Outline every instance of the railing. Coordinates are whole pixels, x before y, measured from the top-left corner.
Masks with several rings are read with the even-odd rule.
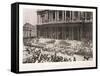
[[[49,24],[62,23],[74,23],[83,22],[83,20],[75,19],[77,20],[66,20],[54,21],[50,21],[42,23],[38,23],[38,25]],[[90,22],[94,21],[91,19],[89,20],[85,19],[84,21],[85,23]]]

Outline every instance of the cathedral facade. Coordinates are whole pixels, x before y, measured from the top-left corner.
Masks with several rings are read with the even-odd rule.
[[[39,38],[43,38],[58,39],[63,39],[76,40],[80,40],[85,39],[92,40],[92,29],[93,23],[92,25],[93,19],[93,14],[92,12],[78,11],[73,11],[57,10],[38,10],[37,13],[37,35]]]

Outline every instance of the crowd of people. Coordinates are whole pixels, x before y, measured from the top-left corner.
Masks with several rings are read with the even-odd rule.
[[[56,44],[52,43],[57,41],[54,41],[53,39],[53,41],[52,41],[47,42],[48,44],[48,46],[44,45],[46,44],[40,43],[36,44],[36,43],[31,44],[31,47],[30,45],[24,46],[25,48],[23,52],[23,63],[37,63],[52,62],[69,62],[76,61],[78,60],[76,55],[80,55],[82,61],[86,60],[90,60],[88,59],[92,58],[92,50],[91,52],[92,48],[92,44],[91,47],[89,42],[88,44],[82,43],[81,45],[77,45],[73,47],[72,47],[70,43],[66,43],[63,41],[60,42],[60,44]],[[50,46],[49,43],[53,45],[53,47],[48,47]],[[87,48],[89,51],[86,52]],[[65,45],[62,45],[63,44]]]
[[[25,50],[24,51],[24,56],[25,56],[23,60],[23,63],[34,63],[38,62],[36,63],[50,62],[58,62],[71,61],[76,61],[76,58],[71,55],[71,54],[66,56],[66,54],[65,56],[62,51],[62,54],[60,51],[56,52],[54,51],[56,50],[52,49],[52,53],[50,47],[49,49],[45,48],[35,48],[34,46],[34,49],[29,49],[29,47]],[[60,52],[60,56],[59,54]],[[47,50],[47,51],[46,52],[46,50]]]

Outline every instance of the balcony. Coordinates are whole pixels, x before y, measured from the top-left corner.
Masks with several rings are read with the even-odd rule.
[[[85,23],[89,23],[93,21],[92,19],[88,20],[87,19],[83,20],[77,19],[78,20],[74,20],[68,19],[70,20],[61,20],[57,21],[53,20],[52,21],[48,21],[44,22],[46,21],[37,23],[37,25],[40,25],[51,24],[64,23],[80,23],[84,22]]]

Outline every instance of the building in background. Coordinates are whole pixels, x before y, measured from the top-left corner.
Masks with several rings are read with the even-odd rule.
[[[93,13],[91,12],[75,11],[71,11],[55,10],[38,10],[37,13],[37,35],[40,39],[41,37],[44,38],[59,39],[63,39],[76,40],[80,40],[85,39],[92,40],[92,27],[93,23],[92,25],[93,19]]]
[[[25,23],[23,27],[23,38],[26,39],[33,38],[37,36],[36,27],[37,26],[33,26],[33,25],[29,23]]]

